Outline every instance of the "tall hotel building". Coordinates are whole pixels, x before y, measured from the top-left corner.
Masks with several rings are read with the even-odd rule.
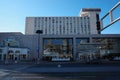
[[[95,9],[89,8],[91,9],[87,8],[83,8],[78,16],[72,16],[56,17],[27,17],[26,20],[26,27],[25,34],[27,35],[36,34],[36,30],[43,30],[43,34],[59,35],[70,35],[75,34],[73,35],[82,34],[97,34],[98,32],[96,27],[96,23],[98,19],[99,21],[99,13],[101,10],[102,9],[94,8]]]

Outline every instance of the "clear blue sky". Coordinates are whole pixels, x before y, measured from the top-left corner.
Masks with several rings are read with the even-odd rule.
[[[25,31],[25,18],[28,16],[77,16],[79,13],[81,8],[101,8],[102,10],[100,17],[101,17],[111,9],[114,5],[120,1],[120,0],[0,0],[0,32],[20,32],[24,33]],[[114,30],[113,29],[104,31],[104,33],[109,33],[111,32],[120,33],[118,30],[120,27],[120,26],[116,28],[116,26]],[[116,24],[120,24],[120,22]]]

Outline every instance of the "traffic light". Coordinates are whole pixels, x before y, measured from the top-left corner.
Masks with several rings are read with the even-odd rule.
[[[96,24],[97,30],[100,30],[101,29],[100,25],[101,27],[100,22],[101,21],[97,21]]]

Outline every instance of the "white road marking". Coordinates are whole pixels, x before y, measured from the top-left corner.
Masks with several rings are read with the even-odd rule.
[[[79,76],[82,77],[97,77],[95,76]]]
[[[30,77],[26,76],[28,77],[13,77],[11,78],[17,79],[21,79],[32,78],[39,78],[37,79],[42,78],[46,78],[44,77],[32,77],[28,76]]]
[[[97,76],[79,76],[80,77],[75,76],[77,77],[73,76],[75,77],[68,76],[63,77],[67,79],[74,78],[83,78],[81,77],[86,78],[92,78],[93,77],[93,78]]]
[[[1,71],[0,72],[0,77],[8,75],[10,73],[8,73]]]
[[[24,74],[19,73],[21,74],[17,73],[19,74],[14,73],[14,74],[11,75],[14,76],[33,76],[37,74],[28,74],[22,73]]]

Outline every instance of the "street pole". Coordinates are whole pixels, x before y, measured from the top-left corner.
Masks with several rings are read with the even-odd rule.
[[[36,32],[38,35],[38,53],[37,64],[39,64],[40,58],[40,34],[44,33],[43,32],[42,30],[37,30]]]
[[[10,63],[8,62],[8,58],[9,54],[8,56],[9,47],[9,43],[7,41],[6,51],[6,55],[5,64],[6,64]]]
[[[38,55],[37,64],[39,64],[40,58],[40,45],[39,47],[40,43],[40,34],[38,34]]]

